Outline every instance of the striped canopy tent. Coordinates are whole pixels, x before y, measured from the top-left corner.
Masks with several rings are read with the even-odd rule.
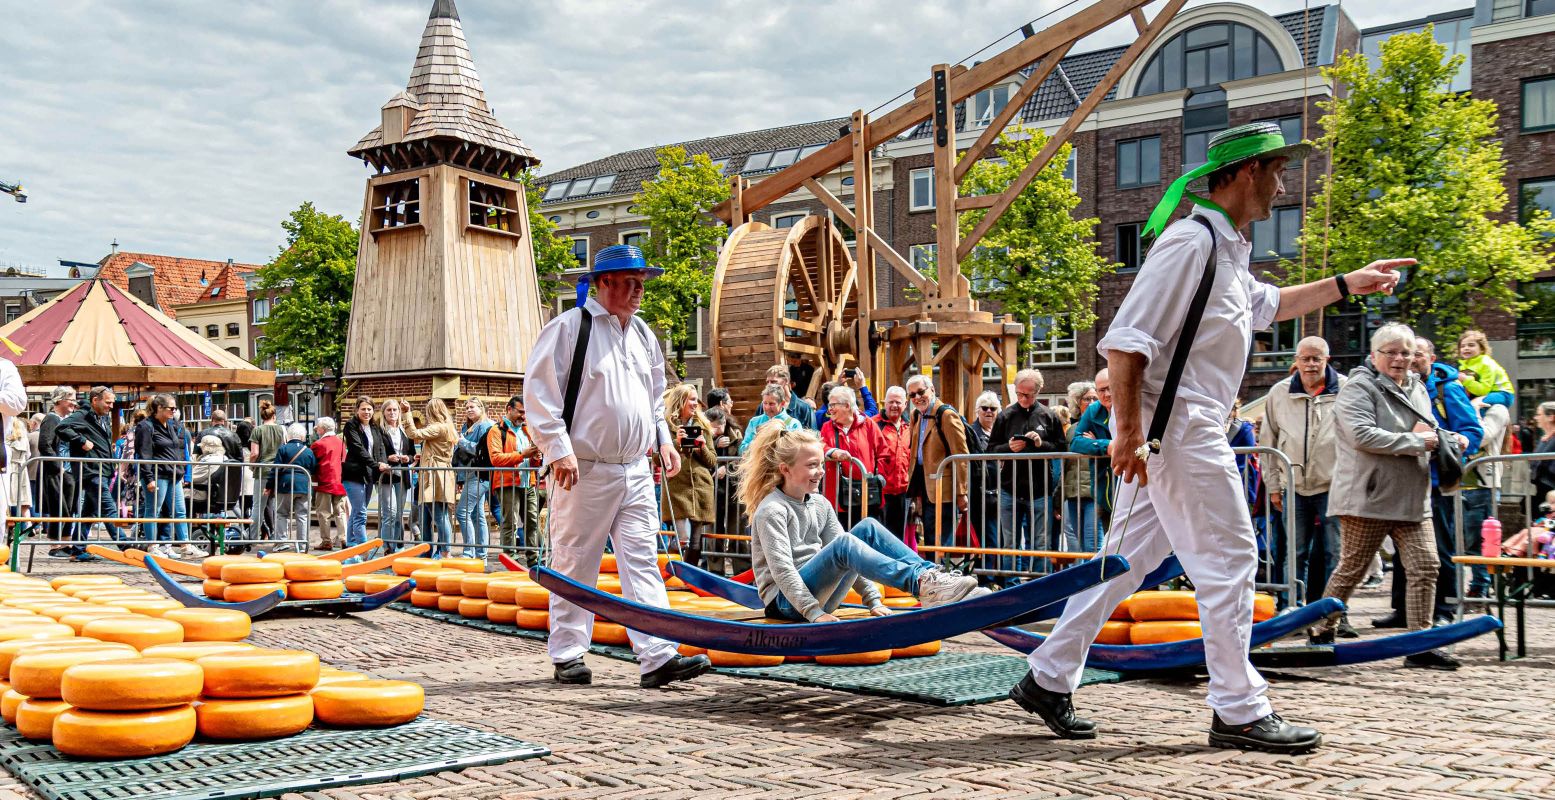
[[[37,386],[52,384],[75,385],[96,384],[162,390],[207,387],[226,389],[266,388],[274,385],[275,372],[263,370],[209,342],[106,280],[87,280],[0,328],[0,334],[23,351],[0,350],[0,355],[13,359],[25,384]]]

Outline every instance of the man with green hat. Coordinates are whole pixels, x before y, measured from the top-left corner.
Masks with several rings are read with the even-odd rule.
[[[1113,392],[1113,440],[1109,448],[1114,473],[1120,477],[1114,521],[1102,551],[1121,553],[1132,565],[1128,573],[1071,598],[1053,632],[1029,658],[1030,670],[1009,696],[1064,738],[1094,738],[1095,724],[1076,715],[1070,697],[1080,680],[1087,650],[1109,615],[1167,555],[1176,554],[1196,590],[1209,680],[1207,701],[1213,710],[1210,744],[1285,753],[1308,752],[1322,741],[1316,729],[1284,723],[1266,698],[1267,684],[1248,660],[1258,550],[1241,480],[1224,428],[1241,384],[1254,330],[1303,315],[1351,294],[1390,292],[1400,278],[1395,269],[1415,263],[1413,259],[1382,260],[1356,271],[1285,289],[1257,281],[1249,270],[1251,244],[1241,231],[1255,220],[1268,219],[1274,199],[1283,192],[1282,173],[1289,161],[1305,158],[1311,146],[1286,143],[1277,124],[1255,123],[1227,130],[1210,141],[1207,163],[1175,180],[1147,224],[1147,236],[1158,236],[1098,350],[1107,360]],[[1190,217],[1166,225],[1185,194],[1196,202]]]

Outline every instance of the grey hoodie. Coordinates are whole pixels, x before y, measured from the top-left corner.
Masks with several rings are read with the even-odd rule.
[[[1352,370],[1335,403],[1337,447],[1327,513],[1333,515],[1416,523],[1431,519],[1429,455],[1422,437],[1411,431],[1420,419],[1404,406],[1405,400],[1429,419],[1431,412],[1427,389],[1412,371],[1402,389],[1390,378],[1377,372],[1368,361]]]

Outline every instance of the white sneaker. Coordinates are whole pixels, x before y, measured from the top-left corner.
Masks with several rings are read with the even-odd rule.
[[[959,571],[948,571],[938,568],[920,574],[918,595],[922,608],[930,608],[960,601],[979,588],[975,577],[962,575]]]
[[[172,558],[171,554],[166,546],[158,544],[152,546],[148,553],[152,555],[164,558]]]
[[[198,559],[203,559],[205,555],[204,551],[200,548],[194,545],[190,545],[180,549],[180,557],[187,560]]]

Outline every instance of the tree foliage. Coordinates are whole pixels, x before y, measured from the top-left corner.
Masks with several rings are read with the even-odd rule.
[[[634,200],[639,213],[647,218],[649,232],[644,249],[649,263],[666,271],[662,276],[647,282],[641,308],[642,318],[670,338],[678,365],[683,363],[698,310],[709,302],[719,250],[729,231],[709,212],[729,197],[730,189],[719,168],[704,153],[688,158],[684,148],[670,145],[655,152],[660,170],[654,178],[643,183]]]
[[[972,283],[973,296],[998,302],[1002,310],[1025,322],[1029,317],[1067,315],[1070,329],[1089,327],[1095,323],[1095,297],[1099,280],[1118,266],[1097,253],[1096,218],[1076,219],[1071,212],[1081,202],[1064,170],[1073,146],[1065,143],[998,221],[960,268]],[[967,173],[959,189],[963,195],[988,194],[1004,191],[1043,149],[1049,138],[1043,131],[1019,127],[1001,135],[994,147],[1002,160],[981,159]],[[978,210],[960,215],[961,236],[967,236],[988,211]]]
[[[1505,173],[1495,103],[1445,91],[1465,56],[1448,58],[1429,27],[1423,33],[1394,35],[1382,44],[1379,67],[1372,71],[1364,55],[1344,54],[1324,74],[1349,92],[1321,104],[1323,136],[1316,142],[1319,149],[1332,148],[1332,175],[1320,178],[1320,192],[1305,219],[1300,240],[1308,254],[1306,279],[1327,275],[1350,271],[1381,257],[1413,257],[1421,262],[1406,273],[1395,293],[1400,319],[1447,340],[1472,324],[1471,313],[1497,307],[1515,312],[1520,306],[1515,285],[1549,266],[1555,227],[1542,212],[1526,225],[1495,221],[1506,209]],[[1288,280],[1296,283],[1304,276],[1297,263],[1283,262]],[[1326,247],[1327,269],[1321,266]]]
[[[273,356],[281,370],[311,376],[342,375],[359,239],[359,231],[342,217],[317,211],[311,202],[305,202],[281,223],[287,239],[274,260],[258,269],[260,291],[277,291],[258,351],[261,356]]]
[[[560,279],[564,271],[575,267],[577,263],[573,253],[570,239],[556,234],[559,225],[550,221],[540,208],[543,192],[536,187],[536,177],[532,170],[524,170],[515,179],[524,185],[532,243],[534,260],[542,306],[551,306],[565,283]]]

